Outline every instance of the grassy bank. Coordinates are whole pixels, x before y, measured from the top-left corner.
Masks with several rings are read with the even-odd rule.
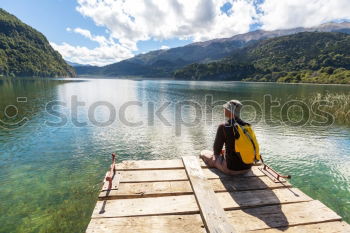
[[[244,79],[246,81],[273,82],[296,83],[308,83],[331,84],[350,84],[350,70],[342,68],[338,68],[336,69],[332,67],[323,67],[320,69],[315,71],[313,70],[306,70],[287,72],[273,72],[268,74],[262,75],[256,75],[252,77]]]
[[[350,125],[350,94],[332,94],[328,93],[326,94],[322,94],[318,93],[310,99],[311,104],[320,103],[322,102],[327,103],[320,106],[320,110],[330,113],[333,115],[336,122],[345,124]]]

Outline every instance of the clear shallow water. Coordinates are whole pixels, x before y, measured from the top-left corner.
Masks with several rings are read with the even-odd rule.
[[[222,111],[221,107],[215,107],[211,112],[211,105],[205,102],[205,95],[211,95],[214,101],[231,99],[250,100],[262,103],[264,95],[268,94],[282,103],[291,99],[308,99],[316,93],[349,93],[350,86],[292,85],[255,83],[189,82],[160,81],[96,80],[0,80],[0,119],[7,124],[17,122],[26,116],[29,121],[20,128],[9,130],[0,127],[0,232],[84,232],[95,204],[100,183],[110,163],[110,152],[118,152],[119,160],[138,159],[165,159],[178,158],[184,155],[194,155],[203,149],[211,149],[217,125],[223,121]],[[299,127],[285,125],[270,125],[260,111],[256,112],[248,106],[243,112],[243,119],[252,120],[266,161],[279,171],[293,175],[292,183],[312,197],[320,200],[350,222],[350,127],[343,125],[316,127],[309,124]],[[51,101],[61,101],[66,106],[55,106],[55,110],[66,118],[68,122],[58,127],[48,126],[47,122],[58,123],[64,118],[51,115],[46,111],[46,105]],[[179,103],[189,100],[202,107],[202,114],[197,113],[194,107],[184,107],[179,111]],[[94,105],[100,105],[108,102],[116,111],[116,118],[109,119],[110,113],[106,106],[100,106],[91,114]],[[71,101],[72,95],[85,104],[74,111]],[[272,108],[272,119],[277,120],[281,117],[281,107]],[[153,114],[161,106],[165,107],[162,115],[166,121]],[[187,123],[196,120],[196,124],[187,126],[179,123],[181,119]],[[17,97],[27,97],[27,103],[17,102]],[[10,105],[17,105],[18,116],[12,108],[5,108]],[[108,122],[108,127],[99,127],[97,122]],[[125,111],[120,111],[126,103],[131,104]],[[142,122],[138,127],[126,123]],[[290,113],[298,116],[298,111],[294,109]],[[259,121],[253,120],[255,115],[263,119]]]

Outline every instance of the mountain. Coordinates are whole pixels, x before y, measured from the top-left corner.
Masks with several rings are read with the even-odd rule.
[[[73,67],[86,66],[91,66],[89,65],[85,65],[77,63],[71,62],[66,60],[66,63],[71,66]]]
[[[243,34],[236,35],[232,37],[228,38],[209,40],[211,41],[199,42],[193,44],[195,45],[200,45],[203,47],[207,46],[213,43],[220,43],[232,41],[240,41],[244,43],[251,41],[265,40],[266,39],[283,36],[290,35],[302,32],[341,32],[345,33],[350,34],[350,22],[344,22],[340,23],[330,23],[322,24],[316,27],[306,28],[301,27],[289,29],[278,30],[270,31],[258,30],[250,32]]]
[[[113,64],[99,68],[97,67],[80,67],[76,69],[78,74],[95,74],[111,76],[126,75],[135,75],[165,77],[170,76],[172,72],[185,66],[195,63],[206,63],[227,57],[245,47],[256,43],[261,40],[299,33],[307,31],[312,32],[339,32],[350,33],[350,23],[344,22],[342,23],[333,23],[323,24],[317,27],[309,28],[298,28],[282,30],[268,31],[259,30],[238,35],[229,38],[209,40],[209,41],[193,43],[185,46],[166,50],[159,50],[150,52],[145,54],[141,54],[129,59]]]
[[[65,62],[60,54],[51,47],[44,35],[22,22],[17,18],[0,8],[0,75],[15,77],[14,76],[60,77],[72,77],[76,75],[74,69]]]
[[[301,82],[334,83],[350,83],[350,35],[338,32],[302,32],[296,34],[263,40],[245,47],[236,52],[235,54],[219,61],[203,64],[192,64],[174,72],[174,77],[178,79],[203,80],[237,80],[260,81]]]

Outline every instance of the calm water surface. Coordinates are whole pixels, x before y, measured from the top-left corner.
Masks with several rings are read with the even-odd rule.
[[[349,93],[350,86],[262,84],[258,83],[212,82],[140,81],[116,80],[34,80],[0,80],[0,117],[3,126],[0,131],[0,232],[84,232],[95,204],[101,181],[110,163],[110,152],[118,152],[119,161],[134,159],[167,159],[178,158],[184,155],[197,155],[200,150],[211,149],[217,125],[223,121],[222,111],[220,107],[211,108],[204,95],[211,95],[214,101],[234,99],[247,100],[263,103],[263,98],[266,93],[282,103],[290,99],[307,100],[317,93]],[[276,169],[293,176],[292,183],[315,199],[319,199],[350,222],[350,126],[335,124],[328,126],[314,126],[307,124],[301,127],[270,124],[260,110],[256,112],[248,106],[243,112],[243,118],[253,121],[265,160]],[[191,101],[202,107],[201,113],[193,107],[183,107],[180,116],[177,106],[185,101]],[[18,128],[10,130],[2,128],[20,121],[25,117],[29,120]],[[281,113],[281,107],[272,108],[272,119],[279,120]],[[72,97],[83,103],[75,111],[72,107]],[[163,106],[162,119],[151,114]],[[116,110],[116,118],[110,118],[110,112],[106,104]],[[46,110],[49,101],[53,101],[49,107],[55,105],[50,115]],[[298,110],[293,108],[289,114],[298,118]],[[16,97],[27,97],[27,102],[18,102]],[[196,121],[196,125],[178,123],[182,120],[188,123]],[[124,111],[120,111],[126,103],[131,105]],[[59,126],[49,126],[48,123],[63,123]],[[101,127],[98,123],[107,123],[107,127]],[[8,105],[18,106],[18,115],[13,106]]]

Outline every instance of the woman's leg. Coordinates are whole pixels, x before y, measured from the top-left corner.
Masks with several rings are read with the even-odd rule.
[[[209,168],[211,168],[215,167],[215,156],[214,156],[212,151],[204,150],[200,152],[200,158],[204,161]]]
[[[228,175],[237,175],[247,173],[251,169],[239,171],[235,171],[228,169],[226,160],[223,155],[218,155],[214,156],[213,153],[214,152],[208,151],[207,150],[201,152],[200,156],[210,169],[214,167],[218,169],[224,173]]]
[[[201,151],[201,152],[200,156],[209,168],[216,168],[225,173],[228,171],[225,169],[225,165],[227,169],[227,167],[226,162],[223,156],[221,155],[214,155],[212,151],[204,150],[206,151]]]

